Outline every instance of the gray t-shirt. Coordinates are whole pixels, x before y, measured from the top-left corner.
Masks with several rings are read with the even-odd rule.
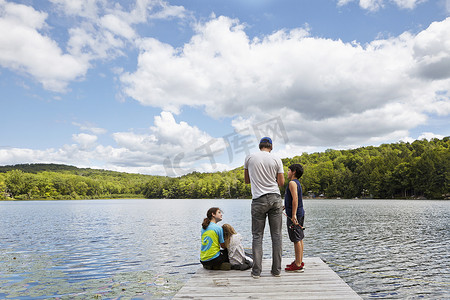
[[[284,173],[283,166],[281,159],[270,153],[265,151],[259,151],[259,152],[250,154],[245,158],[244,169],[247,169],[249,173],[251,186],[252,198],[255,199],[263,195],[270,193],[275,193],[280,195],[280,192],[277,181],[277,173]]]

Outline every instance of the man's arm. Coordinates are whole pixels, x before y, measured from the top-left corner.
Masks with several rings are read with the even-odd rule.
[[[279,187],[284,186],[285,182],[284,173],[277,173],[277,182]]]
[[[250,184],[250,178],[249,174],[248,169],[244,169],[244,181],[246,184]]]

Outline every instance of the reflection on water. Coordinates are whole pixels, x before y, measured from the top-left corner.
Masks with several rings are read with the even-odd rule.
[[[89,201],[56,201],[0,202],[0,298],[15,299],[39,299],[56,298],[84,299],[88,298],[107,299],[120,298],[170,299],[198,268],[200,225],[208,208],[217,205],[225,211],[223,223],[230,223],[243,235],[245,247],[251,247],[250,200],[93,200]],[[450,298],[450,262],[448,225],[450,216],[450,201],[342,200],[305,200],[306,220],[305,256],[320,256],[356,291],[364,298]],[[285,232],[283,256],[294,256],[292,245]],[[267,229],[264,241],[264,257],[270,257],[270,239]]]
[[[311,254],[319,256],[334,263],[330,266],[364,298],[401,298],[437,298],[450,296],[450,255],[448,245],[450,235],[447,229],[450,215],[450,202],[428,201],[370,201],[357,201],[309,202],[311,219],[310,236]]]

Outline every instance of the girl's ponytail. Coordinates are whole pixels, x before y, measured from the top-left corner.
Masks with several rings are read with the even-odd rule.
[[[209,225],[211,221],[210,219],[206,218],[204,218],[202,225],[203,229],[207,230],[206,229]]]

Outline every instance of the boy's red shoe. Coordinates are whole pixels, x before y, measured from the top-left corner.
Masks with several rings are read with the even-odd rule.
[[[295,264],[295,259],[291,264],[287,264],[286,267],[288,267],[294,264]]]
[[[285,271],[288,272],[304,272],[303,264],[303,262],[301,266],[297,266],[295,263],[285,268]]]
[[[286,267],[291,267],[289,266],[295,265],[295,260],[290,264],[286,265]],[[301,267],[305,268],[304,267],[304,262],[302,262],[301,265]]]

